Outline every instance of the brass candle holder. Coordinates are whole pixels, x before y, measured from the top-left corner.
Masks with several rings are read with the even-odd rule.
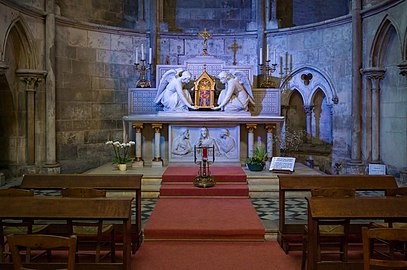
[[[260,87],[265,88],[271,88],[275,86],[271,78],[272,78],[272,72],[273,74],[276,70],[276,68],[277,64],[275,63],[271,64],[271,67],[270,64],[271,60],[267,60],[266,59],[265,64],[260,64],[260,70],[263,76],[263,81],[260,86]]]
[[[151,69],[151,63],[146,64],[146,60],[141,59],[141,64],[139,63],[135,63],[136,69],[136,71],[140,72],[140,78],[141,79],[137,80],[136,85],[137,88],[150,88],[152,87],[151,82],[150,80],[146,79],[147,72]]]

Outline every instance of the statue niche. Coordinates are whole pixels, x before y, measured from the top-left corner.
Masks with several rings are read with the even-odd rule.
[[[195,107],[199,109],[209,109],[214,107],[214,101],[215,95],[214,97],[215,85],[215,80],[211,78],[211,76],[207,73],[206,69],[206,65],[205,64],[204,69],[204,70],[197,80],[194,81],[195,95]]]

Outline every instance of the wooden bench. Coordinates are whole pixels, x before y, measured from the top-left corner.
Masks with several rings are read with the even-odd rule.
[[[139,247],[142,241],[141,220],[141,184],[142,174],[64,174],[54,174],[50,175],[40,174],[29,174],[23,176],[22,182],[19,188],[25,189],[42,190],[60,190],[66,188],[93,188],[108,191],[118,191],[135,192],[135,230],[137,234],[137,240],[134,241],[132,247],[132,253],[134,254]]]
[[[364,219],[368,220],[375,219],[387,219],[402,220],[407,218],[407,197],[388,197],[379,197],[339,198],[310,198],[308,209],[308,246],[307,269],[342,270],[363,269],[363,260],[351,260],[347,262],[317,261],[317,237],[319,220],[323,219]],[[359,234],[361,232],[359,227]]]
[[[295,249],[289,239],[297,235],[299,239],[302,236],[304,224],[286,224],[285,211],[286,193],[289,192],[311,191],[312,189],[339,188],[354,189],[358,191],[385,191],[389,189],[397,188],[397,184],[396,179],[392,176],[355,175],[278,175],[279,179],[279,228],[278,241],[286,253],[288,253],[290,249]],[[303,243],[300,239],[297,243]],[[302,246],[297,246],[298,250]]]
[[[122,222],[123,238],[123,261],[118,263],[77,263],[74,269],[131,269],[131,206],[133,197],[123,198],[67,198],[52,196],[34,196],[32,197],[4,197],[0,198],[0,219],[8,219],[13,218],[43,220],[65,220],[69,219],[96,220],[102,219]],[[0,269],[13,269],[12,263],[0,263]],[[49,262],[40,269],[49,269]]]

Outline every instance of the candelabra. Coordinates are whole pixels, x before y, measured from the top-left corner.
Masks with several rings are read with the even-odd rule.
[[[281,83],[284,83],[284,89],[282,86],[281,88],[283,91],[288,90],[290,89],[289,82],[291,78],[290,78],[292,71],[292,57],[291,53],[290,56],[287,51],[285,54],[285,68],[283,68],[283,59],[280,55],[280,73]],[[290,58],[289,64],[288,62],[288,58]]]
[[[141,64],[137,62],[135,64],[136,68],[137,69],[135,70],[140,72],[140,78],[136,83],[136,87],[141,88],[151,88],[151,81],[147,79],[146,78],[147,73],[151,68],[151,63],[148,63],[148,67],[146,61],[146,60],[141,59]]]
[[[260,87],[269,88],[273,87],[274,85],[271,78],[272,78],[272,73],[276,71],[276,68],[277,64],[275,63],[271,64],[271,67],[270,64],[270,60],[266,60],[265,62],[266,62],[265,64],[261,64],[259,65],[263,76],[263,81],[260,86]]]

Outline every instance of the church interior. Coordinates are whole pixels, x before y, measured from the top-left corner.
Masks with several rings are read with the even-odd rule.
[[[251,249],[246,258],[229,257],[235,264],[214,261],[194,269],[246,269],[248,263],[258,269],[267,269],[271,259],[282,264],[271,269],[312,269],[337,269],[320,265],[319,242],[312,237],[319,220],[310,212],[312,190],[330,187],[356,189],[356,197],[382,194],[403,194],[393,191],[407,185],[407,0],[224,0],[220,1],[170,0],[0,0],[0,167],[0,205],[8,205],[1,192],[16,187],[36,190],[35,195],[58,196],[64,188],[77,187],[108,189],[106,200],[115,195],[137,190],[132,206],[131,229],[136,224],[139,239],[127,238],[125,220],[117,232],[122,235],[122,265],[118,269],[191,269],[192,258],[204,264],[195,253],[204,252],[205,257],[224,249],[229,256],[240,249]],[[352,247],[341,249],[340,266],[359,270],[361,257]],[[397,201],[396,211],[390,207],[368,218],[407,218],[405,201]],[[293,247],[283,220],[302,224]],[[102,180],[91,183],[73,175],[111,175],[111,183],[105,184]],[[29,175],[55,176],[55,182],[43,180],[48,186],[29,182]],[[182,256],[178,249],[189,249],[188,267],[169,257]],[[169,254],[165,259],[149,258],[155,249]],[[2,219],[16,216],[0,209],[0,228],[4,229]],[[0,241],[0,267],[4,263],[3,246],[7,246],[7,240]],[[269,249],[279,250],[278,256],[265,258]],[[362,230],[351,227],[350,235],[358,233],[361,246]],[[359,260],[359,264],[347,264],[349,254]],[[257,157],[260,168],[256,170],[250,165]],[[192,227],[199,229],[196,236],[188,233]],[[234,222],[241,223],[243,227],[227,226]],[[309,224],[306,238],[303,224]],[[280,214],[283,207],[292,212]],[[239,237],[230,232],[243,232]],[[254,212],[253,222],[247,221]]]

